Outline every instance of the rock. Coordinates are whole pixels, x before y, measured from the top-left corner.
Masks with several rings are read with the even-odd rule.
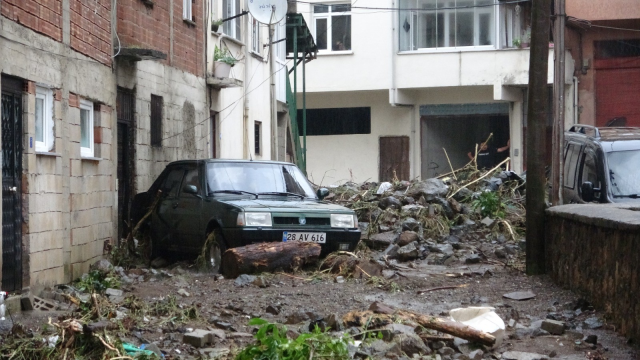
[[[442,180],[434,178],[430,178],[425,180],[416,182],[408,189],[407,194],[415,198],[424,197],[426,201],[432,201],[436,197],[441,197],[446,196],[449,189],[448,187]]]
[[[303,322],[309,319],[309,317],[305,312],[301,311],[296,311],[287,316],[287,318],[285,324],[298,324]]]
[[[383,257],[385,256],[388,257],[390,259],[396,258],[400,247],[399,246],[395,244],[391,244],[380,254],[382,258]]]
[[[452,245],[461,243],[460,242],[460,238],[458,236],[452,235],[448,235],[443,241]]]
[[[508,327],[514,327],[516,323],[517,322],[513,319],[510,319],[508,323]]]
[[[403,246],[407,245],[415,241],[419,241],[419,236],[416,232],[412,231],[405,231],[400,234],[400,235],[397,242],[397,245],[402,247]]]
[[[445,216],[449,219],[453,219],[455,215],[455,214],[447,200],[441,197],[436,197],[430,202],[437,204],[441,206]]]
[[[514,338],[518,340],[522,340],[530,338],[533,332],[533,330],[529,328],[523,327],[519,327],[522,325],[518,324],[517,323],[516,328],[516,329],[513,335]]]
[[[546,331],[554,335],[561,335],[563,334],[565,329],[565,325],[562,321],[550,320],[548,319],[543,321],[541,325],[541,329]]]
[[[507,351],[502,354],[502,359],[505,360],[548,360],[549,358],[545,355],[540,355],[542,354],[524,352],[516,351]]]
[[[473,195],[473,191],[467,188],[461,188],[457,193],[453,195],[453,199],[454,199],[459,202],[469,201],[467,200]]]
[[[189,297],[190,295],[191,294],[184,289],[180,289],[176,292],[180,295],[184,297]]]
[[[389,343],[379,339],[375,339],[372,343],[367,345],[363,345],[363,349],[364,353],[376,359],[380,359],[386,357],[397,357],[401,355],[401,350],[398,344],[393,342]]]
[[[335,278],[335,282],[341,284],[345,282],[345,278],[342,276],[338,276]]]
[[[203,347],[213,342],[213,334],[207,330],[197,329],[193,331],[185,334],[184,334],[183,338],[183,342],[198,348]]]
[[[434,350],[438,350],[444,347],[445,347],[446,344],[442,341],[438,341],[430,343],[430,347]]]
[[[463,209],[462,208],[461,204],[455,199],[454,198],[450,198],[446,201],[448,201],[449,205],[453,212],[457,214],[461,213]]]
[[[477,264],[481,262],[482,258],[477,254],[472,254],[465,259],[465,263],[468,264]]]
[[[584,327],[588,329],[597,329],[603,326],[603,323],[596,317],[592,317],[587,319],[583,322]]]
[[[388,231],[390,232],[385,232],[377,234],[370,236],[368,240],[366,240],[367,244],[373,248],[378,249],[382,249],[386,248],[390,245],[395,243],[398,236],[394,231]]]
[[[384,210],[389,209],[389,208],[398,210],[402,207],[402,203],[397,198],[393,196],[389,196],[382,199],[378,202],[378,207]]]
[[[445,346],[438,350],[439,355],[448,356],[455,354],[456,352],[453,348]]]
[[[521,291],[517,292],[513,292],[509,293],[503,295],[503,297],[508,299],[521,301],[526,300],[532,299],[536,296],[533,292],[529,291]]]
[[[416,259],[420,256],[420,252],[416,246],[417,242],[414,242],[410,244],[402,247],[398,250],[398,259],[402,261],[410,261]]]
[[[410,218],[405,219],[402,224],[402,230],[405,231],[419,231],[420,227],[421,226],[419,222],[413,218],[409,217]]]
[[[598,339],[597,335],[588,335],[582,340],[586,343],[592,344],[595,345],[597,344],[597,339]]]
[[[485,186],[485,188],[491,191],[497,191],[502,183],[502,179],[496,177],[492,177],[488,179],[485,179],[483,182]]]
[[[251,282],[252,284],[261,288],[265,288],[268,287],[268,283],[267,282],[263,276],[258,276]]]
[[[504,247],[499,247],[494,250],[494,255],[498,258],[499,258],[503,259],[507,257],[507,255],[505,251]]]
[[[278,306],[268,305],[265,311],[270,314],[274,315],[278,315],[280,312],[280,306]]]
[[[151,261],[150,266],[153,268],[160,268],[164,267],[168,265],[168,261],[161,257],[158,257]]]
[[[218,320],[214,320],[213,322],[213,326],[214,325],[220,329],[224,330],[228,330],[232,328],[232,324],[230,324],[230,323]]]
[[[326,323],[328,327],[334,331],[343,331],[345,327],[341,317],[337,314],[330,314],[330,315],[326,317]]]
[[[550,335],[551,334],[547,331],[541,328],[535,328],[531,334],[531,337],[534,338],[542,336]]]
[[[369,310],[375,313],[380,314],[385,314],[390,315],[394,313],[395,309],[390,306],[380,302],[376,301],[377,302],[374,302],[370,305]]]
[[[386,326],[385,329],[389,331],[391,336],[391,340],[399,345],[401,350],[408,356],[412,356],[415,354],[428,354],[432,351],[425,345],[423,340],[417,335],[412,327],[406,325],[394,323]]]
[[[153,343],[148,343],[150,344],[145,344],[142,346],[141,347],[142,349],[150,351],[154,353],[157,357],[159,359],[164,358],[160,349],[157,345]]]
[[[491,227],[495,222],[496,221],[488,217],[485,217],[480,223],[487,227]]]
[[[256,280],[257,277],[252,275],[243,274],[239,276],[238,276],[234,282],[235,286],[244,286],[248,285],[252,283]]]
[[[90,271],[97,271],[105,275],[111,272],[114,268],[112,264],[109,260],[105,259],[101,259],[94,263],[90,266]]]
[[[402,199],[402,204],[405,205],[411,205],[415,204],[415,199],[413,197],[407,196]]]
[[[437,253],[441,253],[447,256],[451,256],[455,253],[451,244],[437,244],[439,245],[432,246],[428,246],[429,251]]]
[[[481,360],[483,357],[484,353],[482,350],[478,349],[469,353],[468,356],[470,360]]]

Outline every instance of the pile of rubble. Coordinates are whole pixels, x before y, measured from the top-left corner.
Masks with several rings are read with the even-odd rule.
[[[459,172],[456,177],[434,178],[418,181],[403,181],[355,184],[349,182],[333,188],[326,200],[351,208],[357,213],[363,241],[370,248],[383,251],[381,256],[399,261],[426,260],[431,264],[477,263],[486,259],[489,255],[501,261],[515,264],[524,250],[524,230],[525,220],[524,197],[525,181],[513,172],[499,171],[494,174],[481,173],[469,168],[466,172]]]

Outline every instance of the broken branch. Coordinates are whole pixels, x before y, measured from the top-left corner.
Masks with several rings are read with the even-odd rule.
[[[477,179],[461,187],[446,198],[449,199],[452,197],[462,189],[467,187],[481,180],[491,174],[501,166],[505,163],[509,161],[511,159],[508,157],[496,166]]]

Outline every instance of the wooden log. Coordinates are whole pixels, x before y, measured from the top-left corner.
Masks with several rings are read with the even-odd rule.
[[[400,320],[411,323],[467,340],[491,346],[496,343],[496,338],[492,334],[477,330],[462,323],[437,317],[423,315],[404,310],[399,310],[392,314],[377,314],[370,311],[350,312],[343,317],[343,320],[347,326],[365,326],[368,328],[378,328],[396,322]]]
[[[222,265],[223,274],[227,277],[234,278],[242,274],[248,274],[256,272],[272,271],[279,268],[288,269],[298,268],[303,265],[317,261],[321,252],[321,245],[313,243],[291,242],[274,242],[270,243],[260,243],[234,248],[227,250],[223,256]]]

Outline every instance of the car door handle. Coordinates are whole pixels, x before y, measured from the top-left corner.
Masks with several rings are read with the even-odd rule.
[[[177,202],[175,203],[173,203],[172,208],[175,209],[178,207],[179,203]]]

